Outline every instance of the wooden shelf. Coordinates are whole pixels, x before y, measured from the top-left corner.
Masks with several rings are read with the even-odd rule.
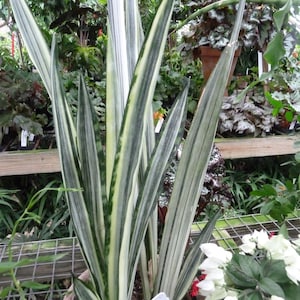
[[[55,149],[51,150],[36,150],[20,151],[4,152],[0,153],[0,176],[21,175],[31,174],[48,173],[60,172],[61,171],[58,151]]]
[[[281,155],[294,154],[300,150],[300,148],[295,148],[294,145],[295,141],[300,140],[300,136],[295,135],[291,136],[274,136],[263,138],[251,138],[215,139],[216,145],[219,149],[224,159],[232,159],[254,157],[259,157]],[[58,150],[54,149],[52,150],[34,150],[26,151],[4,152],[0,153],[0,176],[22,175],[31,174],[48,173],[61,172]]]
[[[217,139],[215,140],[216,144],[222,155],[223,159],[232,159],[252,157],[263,157],[268,156],[283,155],[294,154],[300,150],[300,148],[295,148],[294,144],[298,139],[300,142],[300,136],[296,135],[283,135],[281,136],[272,136],[264,138],[249,138]]]

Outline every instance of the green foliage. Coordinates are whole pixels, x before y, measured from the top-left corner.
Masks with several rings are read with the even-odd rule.
[[[291,122],[295,120],[300,120],[299,113],[300,109],[299,100],[299,82],[300,72],[298,54],[296,50],[295,50],[292,55],[287,55],[282,58],[273,73],[273,77],[270,83],[270,92],[265,93],[266,98],[273,107],[273,115],[278,116],[282,116],[285,121]]]
[[[255,207],[260,209],[261,214],[268,214],[279,222],[282,223],[288,215],[294,211],[298,204],[299,195],[300,193],[298,181],[295,182],[288,180],[284,182],[278,181],[276,179],[276,185],[265,184],[262,188],[252,191],[251,194],[256,200],[260,200],[264,201]]]
[[[29,204],[34,194],[46,184],[46,193],[39,192],[39,201],[31,208],[31,212],[40,217],[35,220],[31,219],[22,221],[18,223],[17,234],[15,242],[19,242],[31,240],[42,240],[52,238],[67,237],[73,235],[73,229],[69,219],[69,213],[65,199],[64,191],[62,189],[61,182],[57,179],[53,179],[53,176],[39,175],[39,177],[34,176],[18,177],[14,180],[6,178],[1,178],[1,186],[9,187],[9,190],[1,189],[0,200],[0,231],[1,233],[0,238],[3,239],[11,233],[14,227],[16,222],[20,217],[25,209]],[[18,186],[19,190],[14,189]]]
[[[268,260],[262,253],[255,261],[252,256],[235,253],[232,259],[226,268],[226,275],[233,286],[244,291],[239,294],[239,299],[264,299],[273,295],[286,299],[285,296],[284,288],[289,280],[286,274],[284,260]],[[293,288],[295,288],[296,284],[293,284]]]
[[[47,124],[48,119],[46,114],[48,105],[49,105],[48,99],[41,84],[38,74],[33,73],[30,71],[24,71],[20,69],[11,68],[7,67],[6,69],[0,72],[0,99],[1,111],[0,126],[5,128],[12,127],[18,132],[22,129],[34,134],[39,135],[43,135],[43,126]]]
[[[160,73],[157,86],[154,97],[154,111],[157,111],[160,106],[162,106],[166,109],[170,108],[179,92],[182,90],[182,77],[190,78],[190,89],[191,91],[188,97],[188,111],[193,114],[195,112],[196,108],[199,98],[199,89],[203,84],[203,76],[201,70],[201,62],[197,59],[198,60],[189,59],[183,56],[176,46],[175,48],[170,49],[166,50],[164,60],[160,69]]]
[[[46,256],[41,256],[37,258],[23,258],[15,261],[16,256],[14,254],[14,244],[17,240],[18,236],[18,229],[22,223],[30,221],[40,223],[41,221],[41,216],[37,214],[32,210],[51,188],[51,184],[34,194],[29,200],[27,205],[20,215],[15,221],[10,235],[5,241],[1,241],[7,244],[7,247],[6,247],[8,259],[0,261],[0,274],[5,273],[10,275],[12,283],[12,285],[8,287],[0,289],[0,298],[3,299],[7,296],[9,292],[13,291],[18,293],[20,300],[26,300],[25,293],[25,289],[40,290],[45,290],[50,286],[47,284],[43,284],[35,282],[28,280],[20,282],[17,278],[15,270],[17,267],[27,266],[41,262],[52,262],[63,258],[65,254],[50,255]],[[2,198],[7,199],[11,199],[10,194],[16,191],[10,191],[2,190],[1,193]]]
[[[179,26],[186,24],[185,28],[189,27],[187,31],[183,35],[186,42],[186,50],[203,45],[209,45],[214,48],[223,49],[229,42],[235,20],[235,16],[237,11],[236,1],[220,1],[210,0],[212,1],[198,2],[181,1],[177,10],[177,20],[183,20],[178,17],[183,15],[185,20],[181,24],[179,21]],[[273,15],[274,7],[270,5],[263,5],[262,4],[247,2],[240,34],[239,38],[239,42],[242,47],[251,48],[259,50],[265,49],[266,46],[271,39],[275,31],[275,26],[273,23]],[[207,8],[210,4],[210,9]]]
[[[263,198],[251,196],[251,192],[259,190],[265,185],[276,187],[280,181],[280,183],[288,181],[294,182],[294,190],[292,194],[296,192],[299,173],[298,169],[299,165],[293,156],[286,156],[280,157],[249,158],[246,159],[226,160],[225,164],[226,170],[226,175],[224,179],[225,184],[230,187],[230,190],[233,196],[232,209],[227,211],[227,214],[246,214],[259,213],[261,206],[266,202],[262,202]],[[285,191],[285,195],[288,197],[289,192]]]

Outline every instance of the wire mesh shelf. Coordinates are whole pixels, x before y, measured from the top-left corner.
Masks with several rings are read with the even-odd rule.
[[[18,266],[14,268],[14,273],[18,281],[23,282],[30,281],[48,284],[48,289],[41,291],[31,289],[25,290],[25,294],[27,300],[52,299],[62,299],[64,294],[71,282],[72,275],[77,276],[83,272],[86,268],[84,260],[81,254],[80,248],[76,238],[66,238],[62,239],[29,242],[13,244],[12,248],[11,259],[14,263],[18,262]],[[7,287],[12,285],[12,280],[10,275],[4,273],[0,275],[0,289]],[[9,261],[9,252],[6,244],[0,244],[0,263]],[[6,299],[9,300],[16,300],[20,297],[15,295],[14,291],[10,291]],[[57,260],[49,258],[57,255],[63,255],[63,257]]]
[[[242,236],[246,234],[253,233],[255,229],[256,231],[265,230],[269,234],[278,234],[280,229],[280,225],[272,218],[270,216],[257,214],[248,215],[239,217],[226,218],[218,220],[212,235],[210,242],[214,242],[218,244],[228,250],[235,251],[242,242]],[[290,215],[286,220],[286,225],[290,240],[296,239],[300,233],[300,211],[296,211],[296,212]],[[204,222],[193,223],[192,230],[192,240],[196,238],[204,227],[206,223]]]
[[[77,276],[81,274],[86,268],[84,260],[82,256],[78,242],[76,238],[66,238],[53,240],[38,241],[14,244],[12,248],[12,257],[11,261],[20,263],[14,270],[15,277],[21,282],[30,281],[49,284],[46,290],[39,291],[31,288],[25,291],[25,295],[27,300],[61,299],[71,283],[72,275]],[[240,245],[242,236],[246,234],[251,233],[255,230],[265,230],[269,233],[278,233],[280,228],[279,224],[270,217],[256,214],[246,216],[220,219],[217,222],[211,238],[211,242],[215,242],[227,249],[234,251]],[[297,238],[300,233],[300,210],[286,219],[286,224],[289,235],[291,239]],[[191,236],[192,241],[199,236],[200,231],[204,228],[206,222],[199,222],[192,225]],[[5,287],[12,286],[11,277],[9,274],[0,274],[0,290]],[[9,261],[8,250],[6,244],[0,244],[0,263]],[[20,296],[14,291],[11,291],[5,299],[10,300],[19,300]],[[63,257],[55,261],[47,259],[50,256],[64,254]],[[22,264],[27,258],[29,262]]]

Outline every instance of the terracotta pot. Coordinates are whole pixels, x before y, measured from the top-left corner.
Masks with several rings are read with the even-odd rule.
[[[205,81],[207,81],[210,75],[217,63],[222,52],[222,51],[219,50],[208,46],[201,46],[197,48],[193,51],[194,58],[200,58],[200,59],[202,63],[202,68]],[[240,48],[236,50],[231,69],[230,74],[229,80],[229,84],[233,75],[236,64],[241,52]]]

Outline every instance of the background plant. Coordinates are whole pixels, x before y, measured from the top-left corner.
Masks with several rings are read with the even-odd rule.
[[[293,156],[278,156],[280,157],[249,158],[245,159],[227,160],[225,162],[225,166],[226,172],[224,177],[224,181],[229,188],[233,196],[232,208],[225,213],[230,214],[244,214],[259,213],[259,209],[258,205],[262,203],[260,198],[251,196],[252,191],[260,190],[265,184],[271,185],[275,188],[278,180],[284,182],[288,180],[296,182],[299,175],[298,168],[298,164]]]
[[[51,188],[51,183],[49,185],[35,193],[29,200],[26,207],[22,211],[19,216],[15,221],[12,228],[11,233],[6,239],[1,241],[4,244],[6,244],[6,253],[3,253],[1,262],[0,263],[0,274],[5,273],[10,275],[12,283],[12,285],[0,289],[0,297],[4,299],[7,297],[10,292],[17,292],[19,298],[22,300],[26,300],[25,291],[29,289],[36,290],[46,290],[50,285],[31,281],[32,280],[27,280],[20,282],[17,278],[15,269],[22,266],[37,264],[40,262],[52,262],[60,259],[66,254],[61,254],[42,256],[35,258],[29,258],[25,257],[16,261],[15,262],[14,249],[14,243],[18,242],[20,236],[18,231],[22,223],[30,222],[39,223],[41,222],[42,218],[39,214],[37,214],[32,210]],[[2,198],[1,204],[8,205],[9,207],[7,200],[15,200],[14,195],[10,196],[17,191],[2,190],[0,194]],[[7,260],[2,259],[7,254]]]
[[[62,187],[60,176],[50,175],[45,174],[37,176],[19,176],[14,180],[6,178],[1,178],[1,186],[5,186],[9,189],[2,189],[1,198],[0,226],[1,232],[0,238],[4,240],[13,230],[17,221],[28,206],[33,196],[40,190],[44,188],[46,192],[40,192],[38,200],[31,208],[31,212],[40,217],[38,222],[34,219],[18,221],[18,225],[16,228],[18,234],[15,241],[16,242],[35,240],[43,240],[53,238],[57,238],[73,236],[73,230],[68,211],[64,193],[60,188]]]
[[[299,188],[299,181],[297,180],[292,181],[287,179],[284,183],[276,179],[273,185],[268,184],[264,184],[260,189],[251,191],[251,194],[256,202],[261,202],[254,208],[260,208],[260,213],[269,215],[280,223],[284,221],[288,215],[295,211],[296,207],[299,206],[298,200],[300,191]]]
[[[282,58],[279,65],[274,72],[273,77],[269,84],[269,92],[266,93],[266,99],[269,101],[273,108],[273,115],[281,117],[285,121],[289,124],[294,121],[299,121],[300,119],[298,114],[300,109],[299,100],[299,78],[300,70],[299,65],[298,52],[295,50],[292,55],[287,55]]]

